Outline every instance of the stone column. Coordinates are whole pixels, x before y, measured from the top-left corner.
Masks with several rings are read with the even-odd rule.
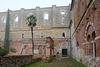
[[[93,59],[95,59],[95,49],[96,45],[95,47],[95,41],[91,42],[93,43]]]
[[[39,47],[41,46],[37,46],[38,52],[38,57],[39,55]]]
[[[50,48],[49,44],[46,44],[46,57],[50,57]]]
[[[44,48],[46,47],[42,46],[42,55],[44,55]]]

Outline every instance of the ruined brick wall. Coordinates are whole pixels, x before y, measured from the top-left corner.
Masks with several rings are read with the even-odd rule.
[[[33,59],[33,56],[31,55],[24,55],[22,56],[12,56],[4,57],[0,57],[0,67],[21,67],[29,64],[34,62],[41,61],[41,58]]]
[[[44,38],[50,36],[53,38],[59,38],[63,37],[61,36],[64,31],[67,34],[66,37],[68,36],[69,38],[69,32],[66,31],[67,27],[69,27],[70,21],[69,23],[70,19],[69,17],[70,13],[69,12],[70,6],[64,6],[58,7],[54,5],[52,7],[44,8],[36,7],[36,9],[26,9],[22,8],[21,10],[11,11],[10,12],[10,39],[21,39],[23,34],[24,38],[29,38],[31,37],[30,28],[26,23],[27,22],[26,17],[30,15],[31,14],[35,15],[37,18],[37,25],[34,29],[34,38],[42,38],[40,37]],[[7,13],[8,12],[1,12],[0,15],[0,36],[1,34],[0,38],[3,39],[4,39],[5,30],[5,26],[6,22],[5,22],[7,18],[6,19]],[[54,31],[59,30],[57,33]],[[55,34],[59,33],[58,34],[58,35]],[[60,26],[60,30],[59,28]]]
[[[75,30],[74,31],[72,34],[73,34],[73,39],[75,38],[76,43],[75,46],[76,51],[80,54],[78,54],[79,58],[76,59],[87,65],[89,64],[87,62],[90,62],[90,65],[89,63],[90,66],[94,64],[91,64],[92,63],[94,62],[95,64],[95,61],[91,62],[90,61],[93,59],[94,52],[93,51],[94,47],[93,49],[93,44],[95,44],[95,51],[94,49],[95,53],[95,58],[96,56],[95,60],[97,60],[96,62],[99,60],[100,56],[100,49],[99,51],[100,47],[100,43],[99,45],[100,41],[100,25],[99,27],[100,23],[100,17],[99,19],[100,15],[100,1],[98,0],[73,0],[74,3],[73,4],[72,10],[73,14],[73,19],[74,17],[73,22],[74,24],[72,26],[74,25]],[[72,54],[75,56],[78,56],[74,54]],[[73,48],[72,51],[74,48],[73,46]]]
[[[27,22],[26,17],[32,14],[36,16],[37,20],[36,24],[37,23],[36,27],[34,27],[34,32],[33,30],[34,34],[33,34],[35,45],[35,51],[38,51],[39,48],[39,55],[35,54],[35,55],[39,56],[45,56],[46,49],[45,51],[44,49],[44,55],[42,53],[43,47],[45,44],[45,38],[50,36],[50,37],[54,39],[56,38],[55,43],[56,41],[59,45],[60,47],[63,41],[59,41],[62,42],[60,45],[57,40],[58,39],[62,39],[66,40],[66,38],[70,39],[70,31],[69,27],[70,23],[70,6],[59,6],[59,7],[55,5],[54,5],[51,7],[43,8],[37,7],[34,9],[26,9],[22,8],[21,10],[11,11],[10,9],[10,48],[15,48],[17,52],[15,53],[10,52],[9,54],[12,55],[19,55],[28,54],[32,54],[32,49],[31,38],[31,34],[30,27],[25,23]],[[0,15],[0,45],[4,46],[3,45],[3,40],[5,36],[5,28],[7,12],[1,12]],[[58,47],[57,50],[59,49]],[[56,51],[55,54],[56,56]]]

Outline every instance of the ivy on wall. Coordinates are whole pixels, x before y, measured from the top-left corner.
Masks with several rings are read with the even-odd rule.
[[[9,10],[8,8],[7,17],[5,30],[5,36],[4,43],[4,47],[7,51],[8,50],[9,53],[9,44],[10,46],[9,37],[9,33],[10,29],[9,31],[10,26],[9,22],[10,18]]]

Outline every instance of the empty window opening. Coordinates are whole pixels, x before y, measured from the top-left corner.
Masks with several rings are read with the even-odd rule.
[[[61,11],[61,15],[64,15],[65,13],[65,11]]]
[[[65,23],[63,22],[60,24],[65,25]]]
[[[3,17],[3,23],[6,23],[6,17]]]
[[[47,14],[45,14],[44,17],[45,20],[48,20],[49,19],[49,15]]]
[[[89,34],[87,37],[87,41],[92,41],[89,39],[91,39]]]
[[[24,34],[22,32],[22,38],[24,38]]]
[[[79,42],[77,40],[77,47],[79,47]]]
[[[43,33],[39,34],[41,35],[41,38],[43,38]]]
[[[18,22],[19,18],[17,17],[19,16],[15,17],[15,22]]]
[[[64,17],[60,18],[63,20],[64,20]]]
[[[29,13],[28,16],[31,16],[32,14],[33,13]]]
[[[64,34],[63,32],[62,37],[65,38],[65,33]]]
[[[95,32],[95,30],[92,34],[93,41],[94,40],[95,40],[96,35]]]

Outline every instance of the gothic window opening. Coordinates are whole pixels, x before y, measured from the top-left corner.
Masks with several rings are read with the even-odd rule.
[[[77,40],[77,46],[79,49],[79,42]]]
[[[61,10],[60,12],[61,16],[61,24],[64,25],[65,25],[65,14],[66,14],[65,10]]]
[[[19,18],[17,14],[16,14],[14,18],[14,27],[18,27],[19,23],[18,25],[19,19]]]
[[[61,11],[61,15],[65,15],[65,11]]]
[[[90,35],[87,36],[87,41],[90,41]]]
[[[66,23],[63,22],[60,24],[64,25]]]
[[[44,16],[44,19],[47,20],[49,19],[49,16],[47,12]]]
[[[41,38],[45,37],[43,36],[43,32],[40,33],[40,38]]]
[[[29,13],[28,16],[31,16],[32,14],[33,13]]]
[[[87,40],[89,43],[88,47],[89,51],[89,55],[93,56],[93,43],[91,43],[92,41],[92,39],[90,35],[88,35]]]
[[[43,18],[44,16],[44,25],[49,25],[49,22],[48,24],[49,20],[49,14],[48,13],[44,13]]]
[[[19,20],[18,16],[15,17],[15,22],[18,22]]]
[[[3,17],[3,21],[2,19],[3,23],[6,23],[6,17]]]
[[[24,38],[24,34],[22,32],[22,38]]]
[[[62,37],[65,38],[65,33],[62,33]]]
[[[6,16],[3,16],[1,22],[2,22],[1,27],[5,27],[6,23]]]
[[[94,40],[95,40],[96,35],[95,32],[95,30],[92,34],[93,41]]]
[[[66,18],[63,17],[60,19],[64,20]]]

